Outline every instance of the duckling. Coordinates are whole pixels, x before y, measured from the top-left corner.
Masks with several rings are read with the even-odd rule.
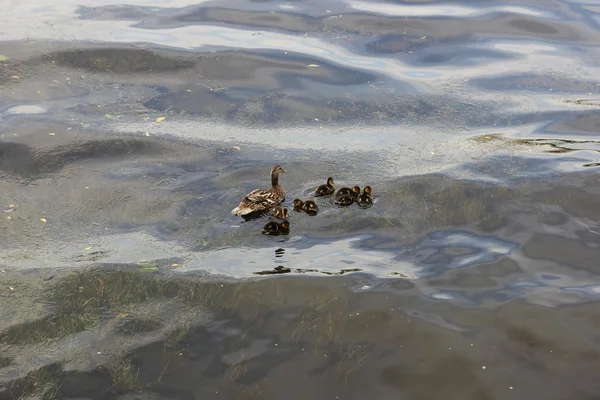
[[[269,235],[288,235],[290,230],[290,226],[287,220],[280,221],[282,222],[272,221],[268,222],[262,229],[262,234]]]
[[[372,206],[373,202],[372,195],[371,196],[372,190],[370,186],[365,186],[363,193],[360,195],[357,201],[358,205],[362,208],[367,208]]]
[[[288,210],[286,207],[278,206],[276,207],[275,207],[271,210],[271,214],[276,218],[283,220],[287,219],[289,214],[288,215]]]
[[[295,199],[294,202],[294,210],[297,211],[302,211],[312,216],[317,215],[317,214],[319,210],[318,206],[315,201],[310,200],[304,201],[304,202],[299,199]]]
[[[267,211],[285,201],[285,191],[283,187],[279,185],[279,174],[287,172],[278,165],[272,167],[270,174],[271,178],[271,187],[268,189],[256,189],[246,195],[242,200],[238,206],[231,211],[232,214],[248,219]]]
[[[316,190],[314,195],[317,197],[331,195],[334,193],[334,189],[333,184],[334,186],[334,181],[332,177],[329,177],[326,184],[319,186]]]
[[[357,201],[361,194],[360,188],[359,186],[355,186],[352,189],[352,191],[351,196],[355,199],[353,200]]]
[[[335,204],[339,206],[346,207],[352,205],[355,201],[354,197],[351,195],[344,195],[335,199]]]
[[[354,198],[356,201],[360,195],[361,194],[360,189],[358,186],[354,186],[352,189],[348,187],[343,187],[339,189],[336,193],[335,197],[339,199],[340,198],[344,196],[350,196]]]

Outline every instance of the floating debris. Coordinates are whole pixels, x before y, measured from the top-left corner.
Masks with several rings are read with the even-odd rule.
[[[138,268],[138,271],[143,272],[154,272],[158,270],[158,266],[154,264],[146,262],[141,262],[137,264],[141,268]]]
[[[258,271],[260,272],[254,272],[254,274],[261,275],[278,274],[282,274],[291,272],[291,269],[283,266],[279,266],[277,267],[276,267],[272,270]]]
[[[40,221],[46,223],[47,221],[47,219],[45,218],[40,218]]]
[[[8,57],[2,54],[0,54],[0,62],[8,60]]]
[[[156,117],[156,122],[160,122],[166,119],[166,117],[162,116],[157,118]]]
[[[180,266],[180,264],[175,263],[171,265],[171,267],[176,268]]]
[[[56,134],[52,132],[50,132],[49,135],[51,136],[55,136]]]
[[[122,117],[120,116],[118,116],[110,114],[106,113],[108,114],[105,114],[105,118],[110,119],[118,119]]]
[[[309,64],[308,67],[320,67],[320,65],[316,64]]]
[[[238,146],[233,146],[233,148],[239,151],[240,150],[242,149]]]

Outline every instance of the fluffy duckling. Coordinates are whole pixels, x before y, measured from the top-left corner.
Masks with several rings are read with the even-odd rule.
[[[312,216],[317,215],[317,214],[319,210],[318,206],[315,201],[310,200],[304,201],[304,202],[299,199],[295,199],[294,202],[294,210],[297,211],[301,211],[307,213],[307,214]]]
[[[232,214],[248,219],[256,215],[267,211],[285,201],[285,191],[283,187],[279,185],[279,174],[287,172],[278,165],[272,167],[270,175],[271,177],[271,187],[268,189],[257,189],[247,194],[236,208],[231,211]]]
[[[340,198],[344,196],[350,196],[357,200],[361,193],[360,190],[361,189],[357,186],[352,187],[354,188],[344,187],[340,188],[336,193],[335,197],[339,199]]]
[[[287,219],[289,214],[288,215],[288,210],[286,207],[278,206],[271,210],[271,214],[276,218],[283,220]]]
[[[363,192],[359,197],[357,201],[358,205],[362,208],[366,208],[371,207],[373,203],[372,194],[372,190],[370,186],[366,186]]]
[[[351,205],[355,202],[355,198],[351,195],[344,195],[335,199],[335,204],[339,206],[346,207]]]
[[[269,235],[288,235],[290,230],[289,221],[285,220],[280,222],[276,221],[270,221],[264,226],[262,230],[262,234]]]
[[[333,184],[334,186],[334,181],[332,177],[327,178],[327,183],[318,187],[315,192],[315,197],[317,197],[331,195],[334,193],[334,189]]]

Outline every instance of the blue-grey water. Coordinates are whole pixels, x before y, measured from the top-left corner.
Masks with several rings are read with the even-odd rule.
[[[0,3],[0,399],[439,399],[598,399],[600,393],[596,372],[600,366],[598,319],[600,240],[600,6],[592,1],[403,1],[223,0],[192,2],[181,0],[5,0]],[[247,222],[229,213],[248,191],[269,186],[269,169],[282,164],[291,234],[271,237],[260,234],[267,217]],[[372,186],[375,203],[371,208],[338,208],[327,198],[317,199],[321,212],[315,217],[291,211],[294,198],[307,199],[331,175],[340,186]]]

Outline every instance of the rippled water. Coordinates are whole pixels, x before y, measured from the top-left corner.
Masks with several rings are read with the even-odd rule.
[[[589,1],[379,1],[297,1],[61,0],[55,2],[3,0],[0,4],[0,383],[0,399],[214,399],[434,399],[597,399],[600,394],[595,372],[600,365],[597,302],[600,295],[600,178],[598,174],[600,84],[599,5]],[[259,232],[266,219],[246,222],[230,214],[245,192],[267,185],[271,165],[280,163],[288,172],[282,176],[289,206],[295,197],[306,198],[331,175],[339,185],[373,186],[374,207],[341,209],[322,198],[318,217],[291,212],[289,236],[267,237]]]

